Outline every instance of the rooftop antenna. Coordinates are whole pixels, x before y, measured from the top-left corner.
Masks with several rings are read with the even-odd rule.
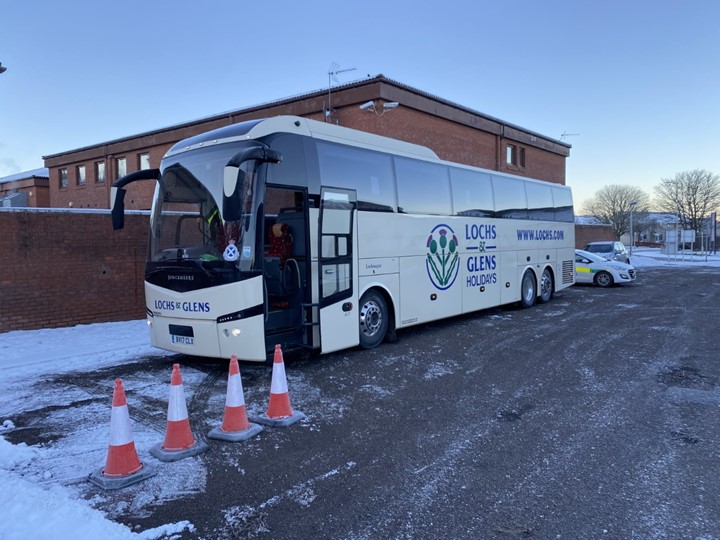
[[[338,63],[332,62],[329,68],[328,73],[328,106],[327,110],[324,110],[325,121],[329,123],[332,112],[331,99],[331,85],[333,81],[337,84],[339,81],[337,77],[338,74],[342,73],[356,70],[356,67],[341,69]]]
[[[573,136],[578,136],[582,134],[576,133],[571,133],[563,132],[560,137],[560,141],[561,141],[568,137]]]

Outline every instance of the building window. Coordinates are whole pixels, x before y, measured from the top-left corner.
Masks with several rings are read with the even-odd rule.
[[[150,169],[150,158],[149,153],[142,153],[138,155],[138,169],[141,170]]]
[[[62,189],[66,189],[68,186],[68,179],[67,170],[66,168],[62,168],[60,169],[59,170],[59,187]]]
[[[105,161],[95,162],[95,175],[96,183],[105,183]]]
[[[78,186],[81,186],[86,184],[86,169],[85,165],[78,165],[76,171],[76,181]]]
[[[508,144],[506,150],[506,164],[512,166],[520,168],[525,168],[525,148],[519,147],[512,144]]]
[[[120,158],[117,158],[117,177],[120,178],[126,175],[127,173],[127,164],[125,156]]]

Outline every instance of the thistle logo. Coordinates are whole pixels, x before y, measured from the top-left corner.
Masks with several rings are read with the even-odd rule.
[[[458,241],[452,228],[441,223],[434,228],[428,238],[427,243],[428,253],[426,259],[426,266],[429,278],[435,287],[440,290],[445,290],[452,286],[458,274],[459,268],[459,264]]]

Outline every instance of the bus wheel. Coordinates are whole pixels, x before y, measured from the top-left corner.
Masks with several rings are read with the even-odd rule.
[[[360,344],[363,349],[371,349],[377,347],[383,340],[387,331],[388,325],[388,315],[387,306],[383,296],[374,290],[370,290],[364,294],[360,301],[359,323],[360,327]]]
[[[523,308],[531,308],[535,303],[537,294],[536,289],[536,281],[534,273],[528,269],[524,274],[521,283],[521,303]]]
[[[553,282],[553,278],[550,270],[546,268],[543,272],[541,277],[540,284],[540,294],[538,297],[538,303],[546,303],[552,298],[554,285]]]

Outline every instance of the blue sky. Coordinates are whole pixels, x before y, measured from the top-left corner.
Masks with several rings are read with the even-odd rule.
[[[567,0],[447,1],[438,5],[412,1],[366,1],[359,3],[330,1],[278,2],[128,0],[121,2],[27,0],[3,3],[0,39],[0,61],[9,70],[0,76],[0,177],[43,166],[43,156],[328,87],[330,63],[357,70],[338,75],[341,83],[379,74],[556,139],[571,133],[565,140],[573,146],[567,165],[567,177],[578,204],[606,184],[633,184],[652,194],[660,179],[698,167],[720,174],[720,1],[616,0],[595,1]]]

